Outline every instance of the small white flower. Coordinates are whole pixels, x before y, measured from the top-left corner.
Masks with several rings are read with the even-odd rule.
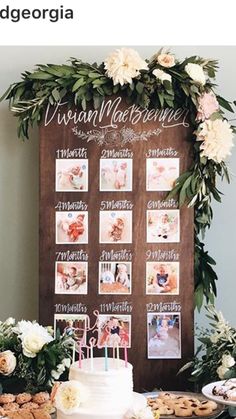
[[[224,379],[224,377],[226,373],[229,369],[222,365],[220,365],[217,369],[216,371],[220,379]]]
[[[132,84],[132,79],[136,77],[140,74],[140,70],[148,70],[148,66],[146,62],[142,60],[138,53],[134,50],[129,48],[121,48],[111,53],[106,59],[104,63],[106,71],[107,76],[113,79],[114,85],[119,84],[123,85],[127,83]]]
[[[218,333],[216,333],[210,336],[211,343],[212,342],[214,344],[216,344],[220,338],[220,334]]]
[[[235,361],[233,357],[229,354],[223,354],[221,360],[223,368],[224,367],[229,368],[235,365]]]
[[[71,364],[71,362],[70,358],[64,358],[62,361],[62,365],[63,365],[67,368],[69,368]]]
[[[53,370],[51,372],[51,376],[56,380],[58,380],[60,376],[61,375],[57,372],[59,371]]]
[[[205,85],[206,81],[206,79],[202,66],[198,64],[193,63],[189,63],[185,66],[185,70],[186,72],[193,81],[202,85]]]
[[[197,140],[202,142],[200,149],[202,150],[201,155],[213,160],[217,163],[220,163],[225,160],[227,156],[231,155],[231,149],[233,146],[233,132],[229,124],[226,120],[217,119],[215,120],[207,120],[199,125],[199,131],[197,135]],[[218,328],[221,322],[225,327],[225,321],[223,317],[218,323]]]
[[[61,383],[56,392],[55,399],[55,404],[56,408],[65,414],[72,414],[77,412],[80,405],[84,403],[88,400],[89,396],[89,392],[87,388],[82,384],[78,381],[70,381]]]
[[[13,317],[9,317],[5,322],[6,325],[9,326],[14,326],[15,324],[15,319]]]
[[[154,69],[156,70],[152,70],[154,71],[152,72],[155,77],[163,83],[166,80],[170,82],[172,81],[171,76],[162,70],[158,69]]]

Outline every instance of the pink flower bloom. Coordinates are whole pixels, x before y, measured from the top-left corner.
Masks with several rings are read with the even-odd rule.
[[[199,121],[205,121],[205,119],[209,119],[213,113],[218,111],[219,109],[219,104],[214,93],[210,92],[211,93],[205,93],[199,97],[198,102],[198,111],[196,119]]]

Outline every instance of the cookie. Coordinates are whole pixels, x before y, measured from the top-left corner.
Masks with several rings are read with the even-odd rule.
[[[36,409],[38,410],[33,410],[32,413],[34,417],[34,419],[51,419],[51,418],[50,414],[46,412],[42,409]]]
[[[176,396],[174,394],[166,392],[160,392],[158,396],[159,399],[174,399]]]
[[[32,414],[29,410],[24,409],[20,409],[19,412],[20,416],[21,414],[21,419],[34,419],[34,418]]]
[[[21,405],[21,409],[30,410],[30,411],[34,409],[38,409],[39,407],[40,406],[36,403],[34,402],[29,402],[25,403]]]
[[[0,409],[0,416],[5,416],[5,411],[1,406]]]
[[[40,392],[36,394],[33,397],[32,401],[40,405],[41,404],[47,402],[49,399],[49,393],[45,392]]]
[[[4,393],[6,394],[1,394],[0,397],[0,404],[10,403],[15,401],[15,397],[14,395],[9,393]]]
[[[21,405],[22,404],[29,402],[32,398],[32,396],[28,393],[21,393],[17,395],[16,398],[16,402]]]
[[[198,406],[195,410],[194,408],[194,414],[197,416],[207,416],[211,415],[213,410],[209,407],[205,406],[206,407],[202,406]]]
[[[55,408],[50,400],[46,402],[41,404],[40,407],[40,409],[42,409],[50,414],[54,413],[56,409]]]
[[[15,402],[11,402],[9,403],[4,403],[3,405],[3,409],[9,411],[14,411],[19,410],[19,404]]]
[[[192,416],[192,409],[186,406],[177,406],[175,409],[175,416],[180,417],[185,417]]]
[[[6,418],[13,419],[23,419],[20,414],[19,411],[20,410],[14,411],[6,410],[5,413],[5,415],[3,415],[8,417]]]
[[[217,403],[216,403],[213,401],[207,400],[205,400],[201,402],[201,406],[208,407],[212,409],[212,410],[216,410],[217,408]]]

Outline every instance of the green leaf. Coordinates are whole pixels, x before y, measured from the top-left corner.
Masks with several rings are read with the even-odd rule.
[[[217,99],[221,107],[222,107],[227,110],[231,112],[234,112],[233,108],[231,107],[230,102],[229,102],[222,97],[218,95],[217,94]]]
[[[41,71],[37,71],[29,75],[29,79],[43,80],[47,80],[55,78],[50,74],[46,72]]]
[[[144,89],[144,84],[142,82],[138,81],[138,83],[136,85],[136,89],[139,94],[143,94],[142,93]]]
[[[80,88],[80,87],[85,85],[85,81],[84,78],[79,78],[74,84],[72,88],[72,92],[74,92]]]

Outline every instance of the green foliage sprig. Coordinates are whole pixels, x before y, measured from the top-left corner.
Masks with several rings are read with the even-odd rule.
[[[203,240],[206,229],[210,227],[213,216],[212,206],[212,199],[221,202],[221,194],[217,187],[217,177],[230,181],[228,170],[224,161],[218,163],[201,155],[200,143],[196,140],[196,134],[200,123],[196,119],[198,108],[198,99],[206,92],[215,92],[215,85],[214,80],[218,67],[218,61],[194,56],[188,58],[181,62],[176,59],[172,67],[163,67],[157,59],[163,51],[159,51],[150,61],[146,61],[148,66],[146,70],[140,70],[131,83],[119,84],[114,84],[112,78],[108,77],[104,64],[89,64],[72,57],[68,65],[39,64],[34,72],[25,71],[22,75],[22,81],[12,84],[0,100],[8,99],[11,111],[18,119],[18,136],[23,139],[28,138],[29,132],[29,127],[40,124],[43,114],[48,103],[54,105],[66,99],[70,105],[80,106],[84,110],[90,105],[97,109],[105,98],[117,94],[122,95],[128,103],[133,103],[143,108],[152,108],[161,109],[166,107],[177,108],[181,107],[188,109],[193,130],[193,158],[194,162],[191,168],[177,179],[175,187],[168,196],[176,196],[179,200],[180,205],[194,206],[195,216],[195,303],[200,311],[205,296],[207,302],[213,302],[216,291],[216,284],[217,276],[213,268],[215,262],[204,248]],[[185,69],[188,64],[196,64],[201,66],[207,78],[204,85],[191,78]],[[233,112],[232,103],[217,95],[215,95],[220,106],[218,111],[211,118],[225,119],[224,110]],[[172,80],[161,81],[152,73],[156,70],[164,70],[166,75]]]

